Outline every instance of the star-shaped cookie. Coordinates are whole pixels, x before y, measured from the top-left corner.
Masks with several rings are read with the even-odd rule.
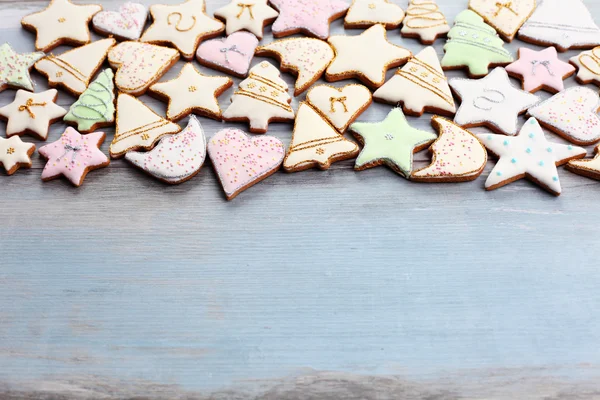
[[[383,24],[388,29],[397,29],[400,25],[405,16],[403,9],[398,5],[388,0],[354,0],[348,11],[344,21],[344,26],[346,29],[359,28],[367,28],[376,24]]]
[[[200,115],[220,120],[222,113],[216,98],[233,85],[233,81],[230,78],[221,76],[210,76],[204,75],[197,71],[191,63],[187,63],[176,78],[168,81],[157,83],[150,87],[150,92],[162,98],[168,99],[167,118],[173,121],[181,119],[193,112]]]
[[[29,133],[42,140],[47,140],[49,125],[61,119],[67,112],[67,110],[55,104],[58,94],[57,89],[51,89],[44,92],[38,93],[33,93],[22,90],[17,91],[14,101],[0,109],[0,118],[8,120],[6,132],[7,137]]]
[[[30,168],[32,164],[30,156],[35,152],[35,144],[23,142],[17,135],[6,139],[0,137],[0,164],[2,164],[8,175],[12,175],[14,173],[21,167]]]
[[[575,68],[570,64],[559,59],[557,51],[553,46],[540,51],[524,48],[519,48],[519,59],[505,68],[509,75],[522,80],[522,86],[524,90],[529,92],[534,93],[541,89],[545,90],[552,93],[556,93],[564,89],[564,84],[563,80],[574,74]]]
[[[29,73],[35,62],[44,57],[46,53],[40,52],[19,54],[15,52],[13,48],[7,43],[0,45],[0,92],[9,87],[34,91],[33,83]]]
[[[205,0],[188,0],[178,5],[164,5],[160,4],[151,6],[150,11],[153,19],[153,23],[145,32],[140,40],[143,42],[162,45],[171,45],[180,51],[183,57],[187,60],[192,60],[200,41],[218,36],[225,30],[225,26],[219,21],[209,17],[206,13],[206,7]]]
[[[378,23],[357,36],[332,36],[328,41],[333,48],[336,55],[326,72],[326,79],[331,82],[352,78],[356,78],[372,88],[380,87],[385,82],[385,72],[389,69],[405,63],[412,55],[410,51],[389,42],[386,35],[386,28]]]
[[[254,34],[257,38],[262,39],[263,35],[263,28],[274,21],[279,14],[276,10],[267,5],[267,0],[246,0],[242,2],[238,0],[232,0],[230,4],[220,8],[214,12],[214,16],[219,19],[224,20],[226,24],[226,34],[230,35],[235,32],[242,30],[246,30]]]
[[[449,84],[462,102],[453,121],[466,128],[485,126],[499,133],[514,135],[518,133],[518,116],[541,100],[537,96],[514,87],[510,82],[507,72],[502,68],[496,68],[488,75],[481,79],[469,79],[455,78],[450,80]]]
[[[487,190],[493,190],[525,177],[538,184],[551,193],[558,196],[561,192],[561,187],[556,167],[564,164],[573,159],[581,158],[586,155],[586,150],[579,147],[548,142],[541,127],[535,118],[530,118],[522,128],[518,135],[513,137],[507,137],[503,135],[485,134],[477,135],[488,150],[500,159],[487,179],[485,186]]]
[[[47,8],[42,11],[25,16],[21,21],[22,26],[26,29],[36,32],[36,39],[35,46],[37,50],[47,52],[64,43],[74,45],[80,45],[92,42],[89,29],[89,23],[94,15],[103,9],[100,5],[75,5],[69,0],[52,0]]]
[[[587,84],[592,83],[600,87],[600,45],[591,50],[585,51],[576,56],[572,57],[569,61],[572,65],[576,66],[578,70],[576,77],[577,81],[582,84]]]
[[[272,26],[273,35],[277,38],[300,33],[326,40],[329,36],[329,24],[334,20],[343,16],[349,8],[349,4],[341,0],[270,0],[270,3],[281,13]]]
[[[593,179],[600,180],[600,146],[597,146],[595,150],[596,154],[594,158],[590,159],[572,160],[566,165],[566,169],[570,171],[579,175],[587,177]]]
[[[355,162],[355,169],[359,171],[385,164],[404,177],[409,178],[413,168],[413,154],[429,146],[437,138],[435,134],[413,128],[409,125],[401,109],[395,107],[382,122],[374,123],[367,123],[361,122],[352,124],[350,129],[357,139],[365,145]]]

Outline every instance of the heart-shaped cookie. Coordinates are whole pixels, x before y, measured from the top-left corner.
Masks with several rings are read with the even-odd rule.
[[[478,14],[490,25],[495,28],[500,36],[508,42],[512,41],[519,29],[531,15],[536,7],[536,0],[469,0],[469,8]]]
[[[143,4],[128,2],[120,7],[118,12],[112,11],[102,11],[95,14],[92,21],[94,29],[99,33],[106,35],[111,35],[121,40],[135,40],[139,39],[144,28],[148,15],[148,10]]]
[[[350,84],[341,88],[337,88],[329,85],[318,85],[312,88],[307,94],[307,101],[341,133],[345,132],[349,125],[356,120],[360,114],[366,110],[372,102],[372,95],[369,89],[362,85],[356,84]]]
[[[266,178],[278,170],[283,161],[285,151],[283,143],[278,139],[271,136],[249,137],[242,131],[237,129],[224,129],[213,136],[208,143],[208,153],[228,200],[231,200],[241,192]]]
[[[258,43],[258,39],[251,33],[244,31],[238,31],[223,39],[214,39],[203,42],[199,47],[196,54],[198,61],[203,65],[242,78],[247,76]]]
[[[529,115],[536,118],[543,126],[562,136],[566,139],[578,145],[588,145],[596,143],[600,140],[600,119],[597,112],[600,107],[600,99],[597,93],[589,88],[576,86],[567,89],[557,94],[527,111]]]

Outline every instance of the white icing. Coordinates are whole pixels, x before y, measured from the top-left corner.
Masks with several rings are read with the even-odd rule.
[[[385,24],[387,29],[393,29],[399,26],[404,18],[405,14],[401,7],[386,0],[354,0],[345,18],[345,25],[349,27],[356,26],[374,25],[378,23]]]
[[[148,10],[143,4],[128,2],[121,5],[118,12],[110,11],[101,11],[94,16],[92,22],[95,28],[103,32],[111,34],[123,39],[135,40],[139,39],[144,28],[148,15]]]
[[[410,36],[417,35],[420,39],[422,43],[433,43],[437,37],[444,35],[450,31],[450,27],[444,15],[440,10],[437,4],[434,0],[410,0],[403,26],[401,32],[403,36]]]
[[[35,145],[32,143],[23,142],[18,136],[14,136],[7,139],[0,137],[0,164],[2,164],[5,170],[8,172],[16,166],[26,166],[30,167],[32,163],[29,154],[35,149]]]
[[[573,160],[568,162],[567,168],[571,171],[578,174],[593,178],[594,179],[600,180],[600,153],[598,148],[596,148],[596,153],[595,157],[591,159],[581,160]]]
[[[341,88],[337,88],[327,85],[318,85],[312,88],[307,94],[306,101],[323,116],[339,131],[343,133],[354,120],[368,107],[372,100],[372,96],[370,90],[364,86],[356,84],[350,84]]]
[[[280,14],[275,10],[267,5],[267,0],[232,0],[230,4],[220,8],[214,12],[215,17],[223,18],[226,22],[226,34],[230,35],[235,32],[242,30],[246,30],[252,33],[260,39],[263,37],[263,28],[265,24],[275,19]]]
[[[477,13],[485,19],[488,24],[495,28],[500,35],[512,40],[519,29],[535,9],[537,0],[469,0],[469,8]]]
[[[589,82],[600,86],[600,46],[591,50],[582,52],[578,55],[571,58],[570,62],[578,67],[577,78],[583,82]]]

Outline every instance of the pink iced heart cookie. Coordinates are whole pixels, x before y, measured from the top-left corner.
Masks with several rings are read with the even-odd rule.
[[[253,34],[244,31],[240,31],[232,34],[224,39],[215,39],[204,42],[199,46],[196,55],[198,60],[201,64],[214,69],[228,73],[241,78],[247,76],[255,51],[258,45],[258,40]]]
[[[112,11],[101,11],[94,16],[92,21],[94,29],[100,34],[111,35],[121,40],[135,40],[139,39],[146,22],[148,15],[148,10],[143,4],[128,2],[120,7],[118,12]]]
[[[272,136],[248,137],[243,131],[236,129],[224,129],[213,136],[209,141],[207,151],[219,178],[228,200],[231,200],[244,190],[265,179],[277,171],[282,164],[285,152],[283,143],[278,139]]]

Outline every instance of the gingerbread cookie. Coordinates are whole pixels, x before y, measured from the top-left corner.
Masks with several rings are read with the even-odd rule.
[[[349,128],[355,136],[364,146],[356,161],[355,170],[363,170],[385,164],[397,173],[409,179],[413,168],[413,154],[426,148],[438,138],[435,134],[413,128],[409,125],[401,109],[396,107],[388,115],[384,121],[376,123],[355,123]]]
[[[508,42],[513,40],[519,29],[532,14],[536,7],[536,0],[514,0],[508,1],[486,0],[469,0],[469,8],[478,14],[490,25],[495,29],[502,38]]]
[[[102,6],[98,5],[75,5],[69,0],[51,0],[47,8],[42,11],[28,15],[22,18],[21,23],[24,28],[36,33],[36,39],[35,46],[37,50],[47,52],[63,44],[78,45],[86,44],[91,42],[91,38],[88,25],[93,16],[98,12],[102,10]]]
[[[333,162],[354,158],[359,152],[358,145],[340,135],[334,127],[307,103],[302,102],[299,107],[293,132],[291,143],[283,164],[284,169],[288,172],[295,172],[305,170],[314,167],[318,167],[322,170],[328,169]]]
[[[455,78],[449,81],[450,86],[462,102],[453,121],[466,128],[485,126],[498,133],[509,135],[516,135],[518,131],[518,116],[540,101],[539,97],[514,87],[506,72],[503,68],[496,68],[486,77],[478,80]]]
[[[435,0],[409,0],[409,4],[401,31],[403,37],[419,39],[422,44],[429,45],[433,44],[438,37],[443,37],[450,31],[450,27],[444,15],[440,10]]]
[[[563,80],[569,77],[575,73],[575,68],[569,64],[559,59],[555,47],[550,47],[540,51],[523,48],[519,48],[519,59],[505,68],[509,75],[522,80],[523,90],[533,93],[541,89],[545,90],[552,93],[556,93],[564,89],[564,84]]]
[[[17,90],[14,102],[0,108],[0,118],[8,121],[6,131],[7,137],[17,135],[30,134],[41,140],[46,140],[48,135],[49,125],[60,120],[68,111],[55,104],[58,97],[58,93],[56,89],[51,89],[44,92],[38,93],[33,93],[22,90]]]
[[[191,114],[187,127],[181,132],[162,138],[154,148],[148,152],[131,151],[125,154],[125,159],[152,176],[168,184],[178,184],[189,180],[198,174],[206,159],[206,140],[202,126],[195,116]]]
[[[426,112],[450,116],[454,115],[456,108],[450,89],[434,48],[429,46],[409,60],[407,64],[397,71],[391,79],[374,92],[374,100],[390,104],[401,104],[405,114],[415,116],[421,116]]]
[[[600,180],[600,146],[595,149],[596,154],[594,158],[590,159],[572,160],[566,165],[566,169],[574,173],[596,180]]]
[[[101,67],[109,51],[116,42],[114,39],[110,38],[97,41],[84,46],[66,52],[58,56],[49,55],[36,63],[35,68],[48,78],[49,84],[51,87],[61,86],[73,95],[77,96],[84,92],[88,86],[91,79]]]
[[[357,36],[332,36],[328,41],[334,50],[336,55],[333,61],[327,69],[325,77],[330,82],[353,78],[358,79],[369,87],[376,88],[382,85],[385,80],[385,74],[387,70],[405,63],[412,56],[411,52],[388,41],[386,35],[386,31],[383,25],[375,25]]]
[[[68,114],[64,117],[64,121],[70,124],[76,125],[79,132],[84,133],[88,133],[94,131],[99,128],[109,126],[113,124],[115,120],[115,108],[114,103],[115,99],[113,79],[114,75],[112,69],[106,69],[101,72],[96,80],[92,82],[86,90],[70,108]]]
[[[561,188],[557,170],[557,166],[563,165],[573,159],[581,158],[586,155],[586,150],[579,147],[548,142],[541,127],[534,118],[530,118],[516,137],[508,137],[501,135],[483,134],[477,135],[490,152],[500,159],[490,174],[485,184],[486,190],[494,190],[525,177],[557,196],[561,194]]]
[[[228,200],[235,198],[238,194],[270,176],[280,168],[285,152],[284,144],[278,139],[272,136],[248,137],[243,131],[236,129],[224,129],[213,136],[208,143],[208,153]]]
[[[539,45],[555,46],[561,53],[570,49],[591,48],[600,44],[600,31],[589,11],[582,0],[573,0],[566,2],[562,0],[544,0],[518,32],[518,36],[521,40]]]
[[[344,0],[269,0],[271,4],[278,10],[280,14],[272,26],[273,35],[277,38],[294,34],[299,33],[325,40],[329,37],[329,24],[334,20],[343,17],[350,6]]]
[[[486,24],[480,16],[470,10],[465,10],[457,16],[453,27],[448,34],[448,40],[444,47],[445,54],[442,60],[442,66],[444,70],[467,69],[471,78],[483,77],[488,74],[490,67],[503,66],[515,61],[512,56],[503,46],[504,42],[498,36],[493,28]]]
[[[311,88],[306,97],[306,101],[336,128],[340,133],[344,133],[348,127],[369,107],[372,102],[372,96],[370,90],[363,85],[355,84],[350,84],[343,87],[338,88],[328,85],[318,85]]]
[[[44,52],[26,53],[22,54],[16,53],[8,43],[5,43],[0,46],[0,92],[7,88],[22,89],[32,91],[34,90],[34,84],[30,76],[30,70],[37,61],[45,56]]]
[[[344,21],[344,26],[346,29],[361,28],[367,28],[376,24],[381,24],[385,25],[386,29],[397,29],[403,21],[405,14],[401,7],[387,0],[354,0],[348,11]]]
[[[74,186],[79,187],[83,182],[88,172],[97,169],[108,166],[110,162],[109,158],[99,149],[105,139],[105,133],[101,132],[94,132],[86,135],[82,135],[73,128],[68,127],[59,140],[44,146],[39,149],[39,153],[48,160],[42,172],[42,180],[47,181],[55,179],[62,175],[70,181]]]
[[[271,56],[277,58],[281,63],[281,69],[285,72],[292,72],[298,75],[295,87],[294,96],[298,96],[318,80],[334,58],[334,52],[330,46],[325,42],[317,39],[309,38],[292,38],[290,39],[278,40],[267,45],[261,46],[257,50],[256,55]]]
[[[242,31],[236,32],[223,39],[213,39],[201,43],[196,53],[196,57],[200,64],[242,78],[247,76],[258,42],[257,38],[249,32]]]
[[[587,84],[591,83],[600,86],[600,45],[591,50],[583,52],[577,56],[572,57],[570,60],[571,64],[577,67],[578,71],[576,77],[577,81],[582,84]]]
[[[148,43],[173,46],[180,51],[184,59],[188,60],[192,60],[200,42],[220,35],[225,30],[225,26],[219,21],[207,16],[205,0],[188,0],[178,5],[154,5],[149,8],[153,19],[153,23],[145,32],[140,40]]]
[[[111,158],[119,158],[123,156],[128,152],[132,150],[150,150],[154,147],[158,140],[167,135],[172,135],[182,130],[180,126],[161,117],[142,103],[136,98],[127,94],[119,94],[117,101],[117,120],[114,138],[110,146],[109,150]]]
[[[419,182],[435,183],[472,181],[478,178],[484,170],[487,160],[487,154],[484,146],[473,134],[450,121],[442,117],[434,116],[431,121],[432,125],[439,133],[439,137],[430,148],[433,155],[432,163],[427,167],[414,171],[411,175],[411,180]]]
[[[108,54],[108,61],[113,68],[117,68],[115,79],[115,84],[119,91],[136,96],[142,95],[150,86],[161,78],[178,60],[180,56],[178,51],[168,48],[145,43],[133,42],[123,42],[114,47]]]
[[[279,14],[276,10],[267,5],[267,0],[245,0],[241,2],[238,0],[232,0],[229,4],[216,10],[214,14],[215,17],[226,22],[226,33],[228,36],[236,32],[244,30],[248,31],[255,35],[257,38],[262,39],[263,35],[263,28],[273,22]]]
[[[209,76],[201,74],[191,63],[186,63],[176,78],[165,82],[159,82],[150,87],[150,92],[157,97],[168,100],[167,118],[173,121],[179,120],[187,116],[192,113],[219,120],[221,119],[221,110],[217,98],[225,91],[233,85],[233,81],[230,78],[221,76]]]
[[[549,99],[528,110],[528,115],[536,118],[541,125],[575,144],[582,145],[590,145],[600,141],[600,117],[596,114],[600,107],[600,100],[597,92],[588,88],[575,86],[567,89],[555,95]]]
[[[112,11],[102,11],[93,16],[92,22],[94,30],[101,35],[114,37],[120,40],[132,40],[134,41],[139,39],[144,28],[148,17],[148,9],[142,4],[131,2],[127,2],[120,6],[118,12]]]
[[[32,143],[23,142],[18,135],[5,139],[0,137],[0,162],[8,175],[12,175],[20,168],[31,168],[32,164],[31,157],[35,150],[36,146]]]
[[[248,79],[242,81],[232,98],[232,103],[223,114],[223,119],[227,121],[248,121],[250,125],[250,131],[254,133],[266,133],[269,123],[273,121],[278,121],[282,122],[295,119],[295,115],[291,105],[291,98],[288,93],[288,87],[285,81],[281,79],[279,71],[268,62],[264,61],[252,68]]]

